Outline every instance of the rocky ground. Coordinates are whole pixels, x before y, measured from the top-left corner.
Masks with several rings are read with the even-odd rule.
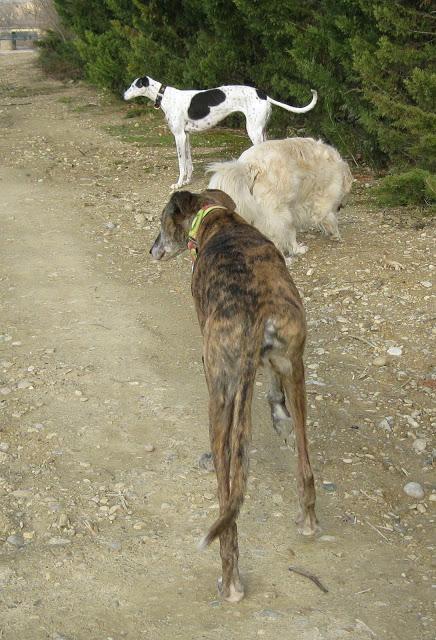
[[[0,54],[0,213],[1,217],[0,418],[0,639],[5,640],[234,639],[345,640],[429,640],[434,638],[435,549],[434,398],[436,376],[431,357],[435,315],[431,303],[434,268],[434,229],[401,212],[378,210],[368,197],[371,175],[358,167],[352,198],[340,218],[344,243],[335,245],[314,232],[302,235],[310,250],[290,267],[305,302],[310,332],[306,355],[311,453],[316,478],[321,535],[312,542],[300,538],[292,521],[297,510],[294,451],[282,445],[271,429],[263,375],[259,373],[253,410],[255,424],[248,495],[240,517],[241,569],[248,597],[237,606],[221,603],[214,588],[220,565],[217,544],[200,554],[195,544],[216,516],[215,475],[199,468],[198,459],[208,449],[207,396],[201,365],[201,341],[190,295],[190,261],[186,253],[171,263],[155,264],[147,254],[158,229],[159,216],[177,172],[175,149],[158,113],[118,102],[85,85],[55,82],[42,76],[35,65],[35,53]],[[238,134],[197,137],[193,190],[204,187],[203,164],[210,159],[235,156],[248,140]],[[287,569],[294,564],[317,575],[329,592]]]

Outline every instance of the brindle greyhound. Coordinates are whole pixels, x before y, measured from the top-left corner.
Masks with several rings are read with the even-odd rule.
[[[240,579],[238,565],[237,517],[243,501],[247,482],[249,449],[252,429],[251,408],[256,371],[259,365],[267,365],[271,376],[271,387],[268,395],[274,428],[280,434],[288,436],[293,423],[298,454],[297,481],[301,513],[297,520],[302,534],[313,535],[317,528],[314,481],[309,458],[305,428],[306,406],[303,355],[306,333],[305,317],[302,302],[282,255],[271,241],[237,215],[234,203],[228,195],[218,190],[207,190],[197,195],[183,190],[174,193],[162,213],[160,232],[149,253],[157,260],[173,257],[186,249],[188,240],[196,253],[192,278],[192,293],[203,337],[203,362],[209,393],[209,415],[211,448],[217,477],[220,514],[201,543],[202,549],[219,536],[222,565],[222,578],[219,582],[219,590],[227,601],[236,602],[242,599],[244,592]],[[291,416],[285,404],[285,392],[289,404]]]

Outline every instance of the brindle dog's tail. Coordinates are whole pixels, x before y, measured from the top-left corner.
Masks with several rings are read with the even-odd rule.
[[[215,466],[219,488],[219,494],[228,494],[228,498],[220,516],[211,527],[206,535],[199,543],[199,549],[204,549],[210,544],[235,522],[243,503],[248,479],[249,451],[252,430],[251,409],[256,367],[252,360],[245,368],[244,372],[239,381],[236,392],[230,403],[231,411],[227,410],[228,421],[226,438],[219,438],[226,441],[214,457]]]

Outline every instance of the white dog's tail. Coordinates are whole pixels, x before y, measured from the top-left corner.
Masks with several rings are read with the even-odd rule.
[[[253,196],[251,190],[259,170],[258,168],[253,167],[248,163],[244,163],[240,159],[221,163],[213,163],[207,166],[206,172],[214,174],[210,179],[208,187],[212,189],[220,189],[229,195],[234,201],[236,205],[236,211],[248,222],[257,224],[262,217],[262,213],[260,208]]]
[[[283,108],[289,111],[296,113],[304,113],[310,111],[316,105],[318,96],[317,91],[311,90],[312,95],[313,95],[312,99],[310,103],[304,107],[297,107],[291,106],[281,102],[275,100],[267,96],[267,101],[275,105]]]

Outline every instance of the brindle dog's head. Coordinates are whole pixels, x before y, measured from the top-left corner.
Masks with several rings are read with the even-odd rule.
[[[186,191],[178,191],[173,194],[162,212],[160,232],[150,250],[152,257],[157,260],[174,258],[187,248],[189,231],[193,220],[198,210],[204,206],[215,204],[224,206],[231,211],[235,211],[235,203],[227,194],[219,190],[210,189],[197,194]]]

